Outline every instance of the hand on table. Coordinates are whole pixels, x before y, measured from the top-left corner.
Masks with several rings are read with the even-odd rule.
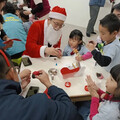
[[[86,46],[90,51],[93,51],[95,48],[97,44],[98,43],[96,43],[93,41],[89,41]]]
[[[40,75],[38,75],[34,76],[42,82],[40,83],[42,83],[48,88],[53,85],[50,83],[50,82],[48,74],[43,70],[39,70]]]
[[[24,89],[30,82],[30,77],[31,71],[29,69],[25,69],[18,75],[20,75],[21,81],[21,88]]]
[[[45,50],[45,54],[48,55],[52,55],[57,57],[60,58],[62,57],[62,54],[59,49],[52,47],[47,47]]]
[[[99,98],[99,96],[97,92],[99,89],[95,83],[93,81],[90,76],[87,76],[86,81],[88,85],[87,84],[88,88],[88,89],[92,97],[96,97]]]

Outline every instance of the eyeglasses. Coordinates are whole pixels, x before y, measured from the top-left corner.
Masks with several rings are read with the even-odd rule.
[[[61,25],[53,20],[52,20],[54,24],[55,27],[57,27],[61,28],[65,26],[65,24],[63,24]]]

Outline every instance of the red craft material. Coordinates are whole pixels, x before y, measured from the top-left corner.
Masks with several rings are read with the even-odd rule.
[[[88,91],[88,86],[87,85],[84,87],[85,91]]]
[[[78,72],[80,68],[79,67],[74,69],[70,69],[66,67],[62,68],[61,71],[62,75],[68,74],[76,72]]]
[[[71,83],[69,82],[65,82],[65,87],[71,87]]]

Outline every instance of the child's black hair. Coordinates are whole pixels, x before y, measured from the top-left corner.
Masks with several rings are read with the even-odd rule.
[[[116,15],[111,13],[111,14],[106,15],[103,19],[100,20],[100,25],[101,25],[106,28],[107,28],[110,33],[110,34],[115,31],[117,31],[117,33],[120,29],[120,21]]]
[[[82,39],[83,39],[83,35],[81,31],[77,29],[75,29],[72,31],[71,32],[69,36],[70,39],[75,39],[79,41],[83,41],[78,45],[78,51],[80,51],[82,45],[85,44]]]
[[[112,14],[114,10],[120,11],[120,3],[119,3],[115,5],[114,5],[111,11]]]
[[[83,35],[81,31],[76,29],[72,31],[71,32],[69,36],[69,38],[72,38],[70,39],[74,38],[80,40],[84,39],[83,38]]]
[[[120,100],[120,64],[119,64],[115,66],[110,70],[110,73],[113,78],[117,83],[117,87],[114,94],[113,99]]]
[[[21,12],[20,10],[20,17],[23,18],[28,21],[29,19],[29,15],[25,15],[23,12],[26,10],[22,10]]]
[[[13,4],[9,2],[7,2],[5,6],[4,6],[2,10],[3,10],[4,14],[6,13],[10,13],[15,14],[15,9]]]
[[[0,13],[0,23],[3,24],[4,23],[4,19],[2,15]]]

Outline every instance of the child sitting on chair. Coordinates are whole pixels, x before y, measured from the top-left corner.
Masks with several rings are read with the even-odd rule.
[[[117,16],[113,14],[110,14],[106,15],[101,21],[100,19],[99,29],[100,33],[100,37],[104,43],[104,46],[102,46],[102,54],[100,49],[100,51],[98,51],[95,49],[96,45],[97,44],[93,41],[88,43],[87,46],[87,47],[91,52],[93,56],[93,57],[98,64],[103,67],[105,67],[105,70],[109,72],[112,67],[118,64],[120,64],[120,61],[118,56],[120,56],[120,42],[118,38],[115,36],[118,34],[120,27],[120,21],[117,17]]]
[[[9,38],[8,37],[4,31],[2,27],[2,25],[4,22],[3,16],[0,14],[0,43],[1,41],[0,46],[4,46],[3,49],[6,50],[8,48],[12,47],[13,41],[8,42],[5,46],[2,42],[5,41],[9,41],[11,39]]]
[[[79,30],[76,29],[74,30],[70,33],[69,38],[68,44],[65,48],[63,52],[63,56],[70,56],[75,54],[76,53],[77,54],[76,59],[78,61],[85,60],[91,58],[92,56],[91,52],[84,46],[84,44],[83,39],[82,41],[83,36],[82,32]]]
[[[22,10],[21,12],[20,10],[20,18],[21,18],[23,22],[23,26],[25,30],[26,33],[28,34],[29,29],[33,22],[29,20],[29,15],[25,15],[24,12],[26,10]]]
[[[106,92],[104,92],[97,87],[96,85],[92,80],[90,76],[89,77],[88,75],[86,80],[88,84],[88,89],[92,97],[91,101],[90,114],[91,115],[89,115],[87,120],[103,120],[101,119],[106,120],[119,120],[120,118],[120,64],[117,65],[112,68],[110,72],[110,76],[107,80],[106,85]]]

